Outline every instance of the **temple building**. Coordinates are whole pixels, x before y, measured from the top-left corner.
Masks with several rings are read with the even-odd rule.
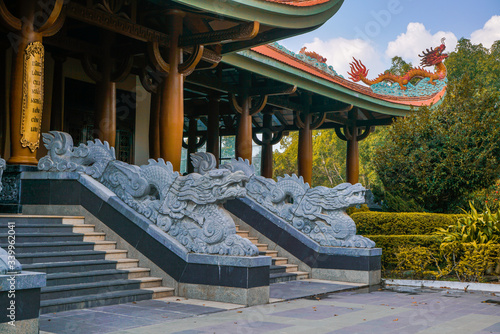
[[[296,54],[280,45],[279,40],[312,31],[334,17],[344,1],[340,0],[38,0],[0,1],[2,32],[0,59],[0,102],[0,156],[6,160],[0,203],[1,212],[18,216],[0,216],[0,225],[30,214],[39,220],[38,238],[18,223],[18,236],[27,233],[22,257],[17,257],[24,270],[47,273],[47,287],[41,287],[41,309],[43,313],[150,298],[168,294],[235,302],[247,305],[267,303],[269,296],[269,282],[308,277],[372,284],[380,281],[380,250],[355,233],[355,227],[341,224],[342,235],[312,236],[310,229],[321,225],[311,215],[301,218],[307,229],[290,220],[293,231],[283,227],[287,218],[282,209],[299,203],[295,193],[279,204],[264,201],[265,193],[251,195],[248,185],[255,183],[271,189],[273,172],[272,148],[284,135],[299,130],[298,171],[304,182],[295,177],[304,195],[315,190],[307,185],[312,179],[312,130],[333,128],[347,146],[347,180],[354,185],[358,182],[359,166],[358,144],[378,126],[390,125],[395,117],[404,116],[414,107],[439,103],[446,91],[446,74],[427,78],[415,85],[405,82],[359,84],[342,77],[317,54],[304,49]],[[197,228],[207,233],[208,220],[201,213],[191,216],[201,204],[185,187],[196,183],[199,190],[211,182],[217,185],[217,177],[239,179],[230,185],[247,186],[248,198],[238,190],[225,197],[226,185],[222,188],[220,197],[205,205],[225,204],[232,220],[224,223],[224,241],[200,241]],[[64,270],[40,257],[56,251],[66,243],[73,261],[105,261],[98,264],[80,262],[90,267],[87,277],[78,270]],[[126,294],[124,290],[109,288],[113,280],[98,270],[126,271],[124,278],[143,280],[131,290],[149,293]],[[164,188],[149,176],[154,164],[148,159],[160,160],[170,187]],[[260,171],[254,173],[236,164],[245,160],[252,164],[252,146],[261,145]],[[212,167],[211,173],[187,160],[202,147],[214,157],[199,156]],[[345,208],[359,203],[363,189],[338,188],[334,191],[353,199]],[[43,231],[48,225],[73,226],[72,234],[84,236],[80,241],[56,229]],[[234,154],[221,156],[223,138],[234,138]],[[356,61],[352,67],[352,79],[365,81],[363,65]],[[146,266],[157,279],[159,285],[147,285],[140,268]],[[150,182],[140,195],[131,192],[129,181]],[[216,166],[231,162],[234,157],[231,173]],[[74,286],[78,283],[89,285],[87,295]],[[174,202],[191,200],[177,211]],[[111,282],[101,299],[103,282]],[[103,253],[102,258],[92,256],[91,251]],[[0,248],[7,244],[0,235]],[[126,251],[138,260],[128,259]],[[101,146],[95,139],[110,144]],[[240,224],[237,232],[233,220]],[[113,249],[116,244],[125,251]]]

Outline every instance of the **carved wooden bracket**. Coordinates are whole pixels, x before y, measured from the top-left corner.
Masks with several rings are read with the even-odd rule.
[[[273,129],[268,129],[266,128],[262,130],[264,131],[268,130],[271,134],[272,132],[272,137],[268,140],[264,139],[263,135],[262,140],[257,137],[257,133],[255,132],[252,133],[252,137],[254,142],[260,146],[269,144],[272,145],[279,143],[282,138],[284,134],[283,131],[274,132]]]
[[[158,71],[166,73],[170,73],[170,64],[165,60],[161,54],[159,42],[152,42],[148,44],[148,53],[151,61],[153,65]],[[201,44],[193,47],[192,52],[189,58],[184,62],[178,66],[179,72],[184,75],[188,75],[192,73],[195,69],[197,65],[202,58],[204,53],[204,48]]]
[[[127,57],[121,62],[116,66],[116,70],[112,72],[110,77],[112,82],[119,82],[125,80],[128,75],[129,75],[133,65],[133,57]],[[88,54],[84,54],[81,61],[83,69],[88,76],[93,80],[97,82],[103,80],[103,74],[96,68],[92,62],[92,57]]]
[[[251,103],[251,106],[249,112],[250,115],[253,115],[263,110],[267,103],[267,95],[260,95],[257,100],[251,97],[247,97],[252,101],[250,102],[255,101],[255,103]],[[241,114],[242,112],[242,107],[240,106],[234,93],[231,93],[230,98],[230,104],[233,109],[237,112]]]
[[[327,115],[324,111],[320,113],[316,114],[310,114],[312,115],[312,119],[309,125],[309,127],[312,131],[316,129],[323,124],[325,120]],[[295,122],[296,126],[303,129],[306,125],[305,122],[307,121],[307,117],[308,113],[302,113],[295,111]],[[305,116],[303,121],[302,117]]]
[[[335,128],[336,133],[339,138],[340,139],[344,141],[353,140],[354,138],[351,128],[351,127],[346,125],[342,128]],[[361,133],[360,134],[359,131],[362,127],[356,127],[358,133],[356,137],[356,141],[360,141],[368,137],[368,135],[374,131],[376,127],[365,126]],[[341,129],[343,129],[343,134]]]
[[[64,0],[55,0],[53,9],[48,16],[47,20],[38,28],[34,31],[38,33],[43,37],[51,36],[55,34],[59,31],[63,24],[66,16],[62,13],[64,4]],[[10,30],[17,31],[21,31],[23,28],[23,21],[12,14],[8,9],[5,4],[4,0],[0,0],[0,19],[5,26]]]

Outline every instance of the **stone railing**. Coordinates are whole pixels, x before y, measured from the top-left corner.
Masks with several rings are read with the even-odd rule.
[[[356,234],[356,227],[354,222],[344,211],[349,207],[365,203],[365,195],[366,189],[359,184],[344,183],[332,188],[320,186],[312,188],[299,177],[295,175],[282,177],[278,177],[278,181],[256,175],[254,168],[248,161],[240,159],[233,159],[228,163],[220,166],[219,170],[229,170],[233,172],[244,172],[249,179],[246,185],[247,197],[253,200],[266,209],[287,222],[300,232],[320,245],[325,246],[371,248],[376,246],[372,240]],[[192,158],[196,173],[214,172],[215,158],[210,153],[194,153]]]
[[[58,172],[79,172],[91,176],[112,191],[125,203],[134,210],[147,218],[180,243],[190,252],[212,254],[250,256],[258,255],[258,248],[248,240],[237,235],[234,222],[228,213],[223,210],[222,205],[225,201],[246,195],[245,184],[249,178],[242,172],[232,172],[226,169],[208,171],[202,175],[195,172],[184,177],[174,170],[170,162],[150,160],[148,165],[139,166],[132,165],[116,160],[114,148],[98,140],[74,147],[72,137],[64,132],[51,131],[42,135],[48,154],[39,161],[38,168],[43,171]]]

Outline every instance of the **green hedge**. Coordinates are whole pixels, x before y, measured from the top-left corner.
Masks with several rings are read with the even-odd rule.
[[[439,227],[445,228],[456,223],[457,219],[464,215],[450,214],[418,213],[404,213],[374,212],[370,211],[368,212],[357,212],[352,214],[351,217],[355,222],[357,227],[357,234],[364,235],[412,235],[431,234]]]
[[[387,269],[395,267],[397,265],[396,254],[400,246],[420,246],[429,248],[434,254],[438,254],[441,241],[439,237],[432,235],[363,235],[366,237],[374,241],[377,248],[382,248],[382,264],[383,268]]]

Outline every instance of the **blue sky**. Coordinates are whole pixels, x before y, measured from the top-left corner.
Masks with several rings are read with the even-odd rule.
[[[438,46],[442,37],[446,38],[447,52],[454,51],[457,40],[463,37],[471,39],[476,44],[480,43],[489,48],[493,41],[500,39],[500,0],[478,0],[472,1],[456,0],[346,0],[339,11],[321,27],[312,32],[279,42],[292,51],[297,52],[305,45],[309,51],[315,51],[328,59],[327,63],[335,68],[337,72],[345,77],[348,65],[353,56],[361,60],[371,70],[369,74],[370,78],[390,67],[390,58],[396,54],[418,66],[418,53],[427,48]]]

